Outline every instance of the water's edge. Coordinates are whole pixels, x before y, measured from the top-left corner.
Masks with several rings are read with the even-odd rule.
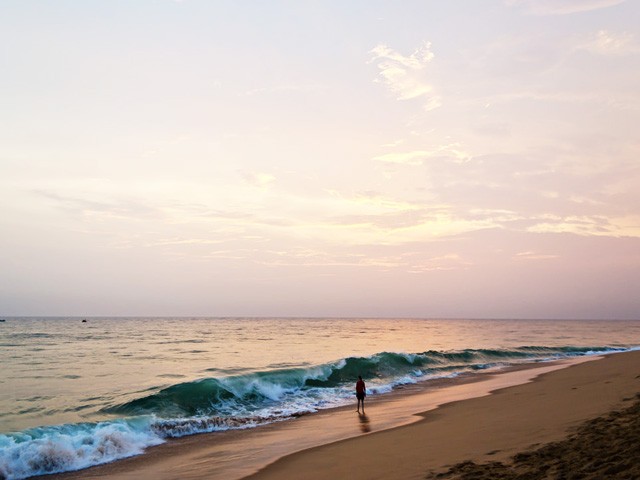
[[[280,422],[263,426],[250,432],[236,430],[206,433],[171,439],[160,445],[150,447],[141,455],[78,471],[32,477],[45,480],[77,480],[132,473],[151,467],[157,462],[160,469],[162,463],[180,456],[182,464],[189,464],[189,457],[200,458],[206,454],[208,465],[207,478],[235,480],[247,477],[283,457],[308,449],[344,440],[367,433],[397,428],[422,420],[422,414],[447,404],[488,395],[499,390],[529,382],[546,373],[600,358],[603,356],[587,356],[544,363],[535,362],[522,364],[504,369],[472,373],[454,378],[442,379],[428,385],[422,384],[409,385],[367,403],[367,416],[375,418],[367,432],[363,432],[362,417],[355,416],[353,405],[337,407],[302,416],[291,422]],[[227,456],[230,451],[234,452],[233,462],[229,462]],[[248,435],[252,435],[251,442],[247,442]]]

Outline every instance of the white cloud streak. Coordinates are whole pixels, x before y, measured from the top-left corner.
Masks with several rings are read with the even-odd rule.
[[[627,0],[506,0],[505,3],[508,6],[523,7],[527,14],[544,16],[547,15],[564,15],[584,12],[607,8],[623,3]]]
[[[391,152],[374,157],[373,160],[386,163],[417,166],[422,165],[429,159],[446,159],[458,163],[465,163],[472,159],[472,155],[466,151],[459,143],[452,143],[438,146],[428,150],[417,150],[405,152]]]
[[[606,30],[600,30],[585,42],[578,46],[578,50],[585,50],[597,55],[620,56],[640,53],[640,46],[635,40],[635,35],[627,32],[613,33]]]
[[[424,108],[428,111],[438,108],[441,104],[441,98],[433,92],[434,88],[424,77],[426,66],[435,58],[431,48],[431,44],[427,42],[418,48],[410,55],[406,56],[396,51],[384,44],[380,44],[371,50],[373,57],[371,61],[376,63],[379,69],[379,81],[388,87],[396,96],[398,100],[420,99],[424,101]]]
[[[274,176],[270,174],[262,172],[241,172],[242,178],[249,184],[255,187],[260,188],[266,188],[276,180]]]

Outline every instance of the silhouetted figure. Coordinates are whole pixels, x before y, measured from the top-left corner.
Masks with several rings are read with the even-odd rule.
[[[363,381],[361,376],[358,376],[358,380],[356,384],[356,388],[357,406],[357,412],[360,413],[360,406],[362,403],[362,413],[364,414],[365,411],[364,406],[364,400],[366,396],[366,389],[365,382]]]

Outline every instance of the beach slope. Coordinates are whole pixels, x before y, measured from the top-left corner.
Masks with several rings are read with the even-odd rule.
[[[612,410],[632,407],[640,388],[640,352],[634,351],[609,356],[548,373],[536,378],[533,382],[499,390],[492,395],[451,403],[422,414],[424,418],[419,422],[393,429],[374,433],[307,450],[282,458],[249,478],[253,480],[350,478],[355,479],[424,479],[426,475],[452,474],[451,467],[464,463],[468,466],[479,463],[509,461],[511,457],[522,452],[534,450],[542,445],[563,440],[569,435],[584,436],[584,429],[577,430],[583,422],[599,417],[606,423],[607,416]],[[499,472],[485,469],[486,477],[476,470],[469,478],[499,478]],[[604,434],[611,436],[622,434],[615,428]],[[599,463],[607,463],[616,459],[598,458]],[[607,455],[601,450],[594,450],[594,455]]]
[[[84,470],[40,477],[47,480],[107,479],[112,480],[171,480],[175,479],[208,480],[249,478],[253,480],[314,479],[397,479],[460,478],[468,471],[468,478],[510,478],[497,473],[507,471],[512,456],[564,440],[571,434],[584,437],[577,428],[584,422],[632,406],[640,389],[640,350],[599,357],[573,360],[571,366],[563,368],[563,364],[537,364],[521,370],[474,376],[471,382],[454,381],[451,385],[410,393],[401,390],[393,394],[367,399],[367,416],[357,415],[354,406],[323,411],[297,419],[251,430],[188,436],[150,449],[143,455]],[[619,429],[609,429],[609,436],[619,434]],[[603,456],[603,451],[594,449],[593,454]],[[612,458],[597,459],[611,464]]]

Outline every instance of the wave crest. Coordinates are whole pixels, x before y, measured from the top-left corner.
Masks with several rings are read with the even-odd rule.
[[[471,349],[443,352],[432,350],[414,354],[383,352],[366,357],[351,357],[309,368],[290,368],[205,379],[175,384],[140,398],[105,408],[101,412],[127,417],[99,423],[72,424],[37,428],[0,436],[0,480],[19,480],[32,476],[80,469],[139,454],[147,447],[161,443],[167,438],[206,432],[254,427],[353,401],[353,383],[359,374],[365,379],[370,393],[389,392],[394,386],[498,366],[628,350],[624,348],[596,347],[558,347],[524,346],[514,349]]]
[[[431,350],[415,354],[383,352],[366,357],[351,357],[327,364],[306,368],[290,368],[213,378],[209,378],[172,385],[147,396],[103,409],[105,413],[121,415],[137,415],[152,414],[162,418],[205,416],[214,417],[252,416],[266,409],[270,412],[276,407],[298,405],[305,411],[315,409],[329,398],[343,398],[351,393],[352,385],[359,374],[367,381],[372,391],[387,391],[402,383],[416,382],[420,379],[438,377],[526,361],[541,361],[617,350],[606,347],[555,347],[524,346],[516,349],[469,349],[444,352]]]

